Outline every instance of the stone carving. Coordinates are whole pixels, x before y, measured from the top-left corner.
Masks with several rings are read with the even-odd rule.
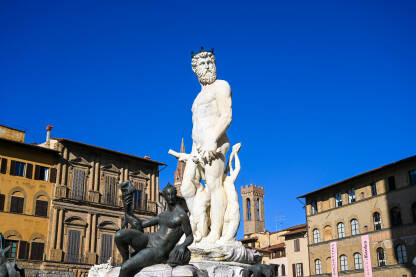
[[[180,203],[177,202],[176,188],[168,184],[163,190],[162,194],[166,201],[168,206],[167,210],[152,218],[146,220],[142,222],[139,218],[135,217],[132,211],[134,187],[129,180],[118,185],[122,192],[122,196],[125,212],[125,216],[122,226],[124,228],[115,233],[115,243],[123,259],[120,271],[119,277],[131,277],[146,267],[157,264],[167,262],[170,266],[183,265],[188,263],[191,255],[190,251],[187,247],[193,242],[193,236],[188,216]],[[144,233],[142,229],[150,226],[160,225],[158,231],[154,233]],[[185,233],[185,239],[182,244],[177,244]],[[133,248],[134,251],[130,256],[129,247]],[[129,224],[132,228],[128,229]]]
[[[15,261],[9,261],[5,254],[10,250],[10,245],[3,249],[2,246],[2,242],[0,239],[0,277],[16,277],[20,275],[20,277],[24,277],[25,275],[24,269],[15,264]]]
[[[222,245],[234,242],[239,222],[239,209],[238,198],[234,184],[240,169],[238,154],[240,144],[236,144],[229,162],[230,164],[235,156],[237,162],[235,170],[230,170],[230,176],[225,176],[225,158],[230,145],[226,132],[232,120],[232,107],[231,90],[229,84],[223,80],[217,80],[216,73],[215,57],[213,51],[204,51],[202,46],[200,52],[192,56],[192,68],[201,85],[201,89],[192,106],[192,117],[193,125],[192,136],[193,142],[191,154],[177,153],[171,150],[168,152],[186,163],[181,189],[181,193],[185,199],[190,212],[190,220],[196,243],[207,244],[218,244]],[[204,180],[205,186],[200,182]]]

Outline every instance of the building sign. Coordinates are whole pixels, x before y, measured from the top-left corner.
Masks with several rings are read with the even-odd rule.
[[[331,262],[332,277],[338,277],[338,268],[337,261],[338,263],[337,252],[337,243],[335,242],[331,242],[333,243],[330,243]]]
[[[363,235],[362,237],[361,235],[362,247],[363,264],[364,270],[364,277],[372,277],[372,269],[370,253],[370,249],[369,236],[367,235]]]

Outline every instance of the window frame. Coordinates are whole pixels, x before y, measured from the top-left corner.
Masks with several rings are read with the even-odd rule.
[[[313,231],[313,239],[314,243],[319,243],[320,241],[320,233],[318,229],[316,227]]]
[[[354,260],[354,267],[356,270],[363,269],[363,265],[362,256],[360,253],[357,252],[353,254]]]
[[[339,192],[334,194],[336,195],[334,196],[335,200],[335,205],[336,209],[338,207],[342,207],[343,204],[342,201],[343,203],[342,198],[342,193]]]
[[[379,246],[376,250],[377,262],[378,267],[386,266],[387,263],[386,262],[385,252],[384,248],[380,247]],[[383,255],[382,256],[382,257],[379,256]]]
[[[374,182],[370,184],[371,189],[371,193],[372,197],[374,197],[378,195],[377,189],[377,185],[376,182]]]
[[[337,222],[337,230],[338,238],[345,238],[345,224],[343,222],[339,222],[338,224]]]
[[[353,188],[349,189],[347,193],[348,193],[348,203],[351,204],[356,202],[356,195],[355,190],[356,189]]]
[[[354,218],[350,221],[351,229],[351,234],[352,236],[360,234],[359,228],[359,224],[357,219],[355,218]]]
[[[374,229],[375,231],[382,230],[382,223],[381,214],[378,212],[374,212],[373,215],[373,221]],[[376,221],[376,215],[378,215],[378,221]]]
[[[322,274],[322,263],[320,259],[316,259],[315,262],[315,274],[317,275]]]
[[[400,264],[406,264],[408,261],[407,256],[407,252],[406,248],[404,244],[400,244],[395,247],[395,251],[397,262]]]
[[[317,214],[318,212],[317,205],[317,201],[313,200],[312,202],[311,200],[311,211],[312,215]]]
[[[412,169],[414,170],[410,170],[408,174],[409,178],[409,185],[416,185],[416,169]]]
[[[348,269],[348,259],[346,255],[342,254],[341,256],[340,254],[340,271],[347,271]]]

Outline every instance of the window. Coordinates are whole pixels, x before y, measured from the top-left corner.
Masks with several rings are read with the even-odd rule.
[[[48,167],[44,167],[42,166],[36,165],[35,170],[35,180],[39,180],[48,181],[49,179],[49,169]]]
[[[5,174],[6,174],[7,168],[7,159],[3,158],[1,159],[0,172],[0,173]]]
[[[315,274],[322,274],[322,264],[320,259],[316,259],[315,262]]]
[[[48,180],[52,183],[56,183],[57,173],[57,169],[55,168],[51,168],[50,171],[50,180]]]
[[[324,227],[324,239],[325,241],[332,240],[332,230],[331,226],[328,225]]]
[[[354,203],[356,200],[355,190],[352,187],[349,191],[348,189],[348,199],[349,203]]]
[[[379,267],[387,265],[386,264],[384,249],[380,247],[379,248],[378,247],[376,251],[377,253],[377,257],[378,265]]]
[[[341,271],[345,271],[348,270],[348,263],[347,256],[345,255],[341,255],[340,258],[340,263]]]
[[[317,203],[316,201],[312,201],[311,204],[311,210],[312,214],[316,214],[318,211],[317,207]]]
[[[35,212],[35,216],[39,216],[46,217],[47,215],[48,205],[48,201],[42,200],[38,199],[40,200],[36,200]]]
[[[416,170],[413,170],[409,172],[409,181],[410,185],[415,185],[416,183]]]
[[[14,240],[5,239],[5,247],[10,246],[10,248],[7,254],[5,255],[9,258],[16,258],[17,248],[18,241]]]
[[[320,234],[318,229],[314,229],[313,232],[314,243],[319,243],[320,241]]]
[[[396,248],[396,257],[399,264],[406,264],[407,262],[407,254],[406,249],[404,245],[398,245]]]
[[[286,274],[285,270],[285,266],[283,263],[281,266],[281,272],[282,276],[285,276]]]
[[[341,207],[342,205],[342,194],[340,193],[336,193],[335,196],[335,207]]]
[[[29,243],[25,241],[20,241],[19,244],[19,259],[21,259],[25,260],[29,258]]]
[[[372,196],[377,196],[377,188],[376,183],[371,183],[370,186],[371,186],[371,190]]]
[[[376,212],[373,214],[374,230],[381,230],[382,228],[381,216],[380,215],[378,212]]]
[[[140,209],[141,205],[142,197],[142,192],[141,190],[137,190],[134,192],[133,199],[133,203],[134,203],[133,205],[135,209]]]
[[[116,204],[116,178],[111,176],[105,176],[105,187],[104,202],[105,204],[115,206]]]
[[[247,220],[250,221],[251,219],[251,206],[250,199],[247,198],[246,202],[247,212]]]
[[[22,214],[23,212],[24,202],[24,198],[22,197],[17,196],[13,195],[11,198],[11,201],[10,212],[15,213]]]
[[[31,245],[31,251],[30,258],[31,260],[35,260],[39,261],[43,260],[44,247],[44,243],[40,242],[32,242]]]
[[[11,162],[10,175],[17,176],[25,177],[25,171],[26,165],[25,163],[12,160]]]
[[[294,250],[295,252],[299,252],[300,250],[300,246],[299,239],[295,239],[294,242]]]
[[[4,196],[4,194],[0,194],[0,211],[4,211],[5,194]]]
[[[337,224],[338,236],[338,238],[342,238],[345,237],[345,228],[344,223],[341,222]]]
[[[363,269],[362,258],[361,254],[359,253],[354,253],[354,261],[355,269]]]
[[[68,247],[67,252],[65,257],[65,261],[69,263],[77,263],[79,262],[79,258],[80,238],[80,231],[74,230],[69,230],[68,235]]]
[[[402,222],[400,208],[396,207],[393,207],[390,211],[391,222],[392,226],[398,226],[402,224]]]
[[[259,206],[260,206],[259,200],[258,198],[256,202],[257,214],[257,220],[260,221],[260,210]]]
[[[85,176],[85,172],[82,170],[78,169],[74,169],[73,173],[72,190],[72,198],[79,200],[83,200],[84,198],[84,190]]]
[[[415,201],[412,205],[412,209],[413,221],[414,222],[416,223],[416,203]],[[1,209],[1,205],[0,207]]]
[[[357,219],[352,219],[351,222],[351,235],[355,235],[359,234],[359,230],[358,221]]]
[[[110,234],[102,234],[101,237],[101,252],[100,259],[101,263],[106,263],[112,255],[112,248],[113,236]]]
[[[303,276],[303,264],[301,263],[296,263],[298,264],[294,264],[292,265],[293,271],[297,274],[294,276],[298,277]]]
[[[392,176],[388,177],[388,182],[389,190],[391,191],[396,189],[395,178],[395,176]]]

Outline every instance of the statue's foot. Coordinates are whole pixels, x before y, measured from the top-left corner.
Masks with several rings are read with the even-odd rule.
[[[211,231],[209,235],[201,240],[201,244],[214,244],[219,240],[220,236],[220,235],[216,233]]]

